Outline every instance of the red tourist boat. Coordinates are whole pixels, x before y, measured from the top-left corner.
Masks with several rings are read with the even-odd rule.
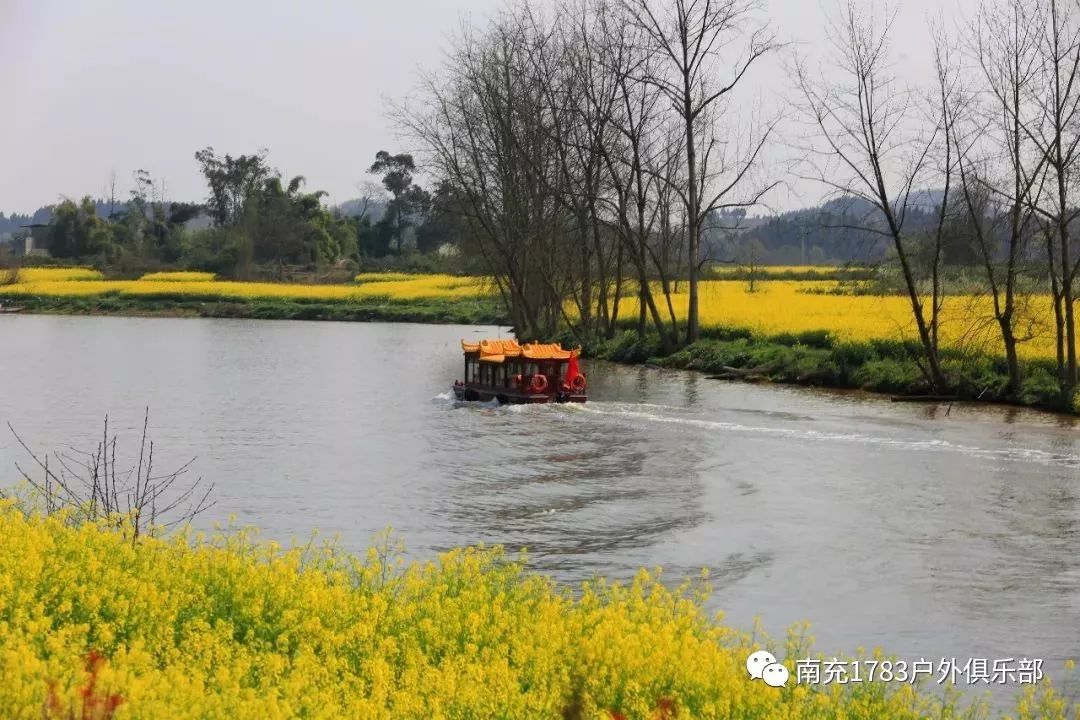
[[[471,401],[488,401],[492,399],[511,404],[562,402],[586,402],[586,379],[578,364],[580,349],[566,350],[559,344],[526,343],[521,345],[514,339],[502,340],[483,340],[473,343],[462,340],[464,356],[464,380],[455,381],[454,392],[457,399]]]

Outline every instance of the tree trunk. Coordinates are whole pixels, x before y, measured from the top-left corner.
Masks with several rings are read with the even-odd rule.
[[[696,152],[694,142],[694,120],[690,104],[691,92],[688,76],[684,75],[684,118],[687,145],[686,149],[688,177],[688,251],[689,265],[688,269],[689,289],[687,327],[686,339],[688,344],[697,342],[700,336],[699,323],[698,274],[699,233],[698,202],[698,193],[696,171]]]

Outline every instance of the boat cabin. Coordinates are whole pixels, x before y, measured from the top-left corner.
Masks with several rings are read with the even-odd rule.
[[[520,345],[516,340],[495,339],[461,343],[464,355],[464,379],[455,382],[454,391],[457,399],[486,401],[495,399],[502,403],[586,402],[586,379],[578,364],[580,348],[569,350],[562,348],[560,344],[525,343]]]

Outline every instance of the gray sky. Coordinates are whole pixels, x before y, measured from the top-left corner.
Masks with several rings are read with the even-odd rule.
[[[271,163],[288,175],[305,174],[311,188],[329,191],[331,203],[358,196],[357,185],[375,179],[364,172],[378,150],[402,147],[384,113],[384,97],[398,97],[415,85],[417,67],[435,67],[463,16],[480,22],[503,0],[294,0],[287,2],[229,0],[0,0],[0,211],[29,212],[62,196],[106,195],[111,173],[116,173],[118,196],[127,197],[133,171],[143,167],[164,181],[169,199],[202,200],[206,193],[193,154],[204,145],[237,155],[269,147]],[[898,17],[900,68],[914,75],[929,71],[929,48],[925,29],[927,14],[974,4],[975,0],[907,0]],[[770,0],[767,10],[781,36],[812,46],[821,41],[821,7],[816,0]],[[763,97],[787,82],[776,60],[755,78]],[[813,189],[776,199],[781,206],[805,205]]]

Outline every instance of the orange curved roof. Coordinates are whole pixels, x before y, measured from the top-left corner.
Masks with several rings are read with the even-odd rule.
[[[563,349],[559,343],[541,344],[543,343],[526,343],[522,348],[522,354],[525,358],[539,360],[567,360],[579,354],[580,349],[570,350]]]
[[[527,343],[521,346],[515,339],[486,339],[475,342],[469,342],[463,339],[461,343],[462,348],[465,353],[478,353],[480,361],[498,363],[504,362],[506,358],[522,357],[532,360],[566,360],[580,355],[580,348],[569,350],[563,349],[559,343]]]
[[[521,352],[521,348],[515,339],[498,339],[496,340],[481,340],[479,344],[481,356],[490,355],[502,355],[510,357],[518,356]]]
[[[515,339],[484,339],[477,342],[469,342],[463,339],[461,345],[464,352],[469,353],[479,353],[481,361],[490,362],[503,362],[506,357],[517,357],[521,355],[521,348]]]

